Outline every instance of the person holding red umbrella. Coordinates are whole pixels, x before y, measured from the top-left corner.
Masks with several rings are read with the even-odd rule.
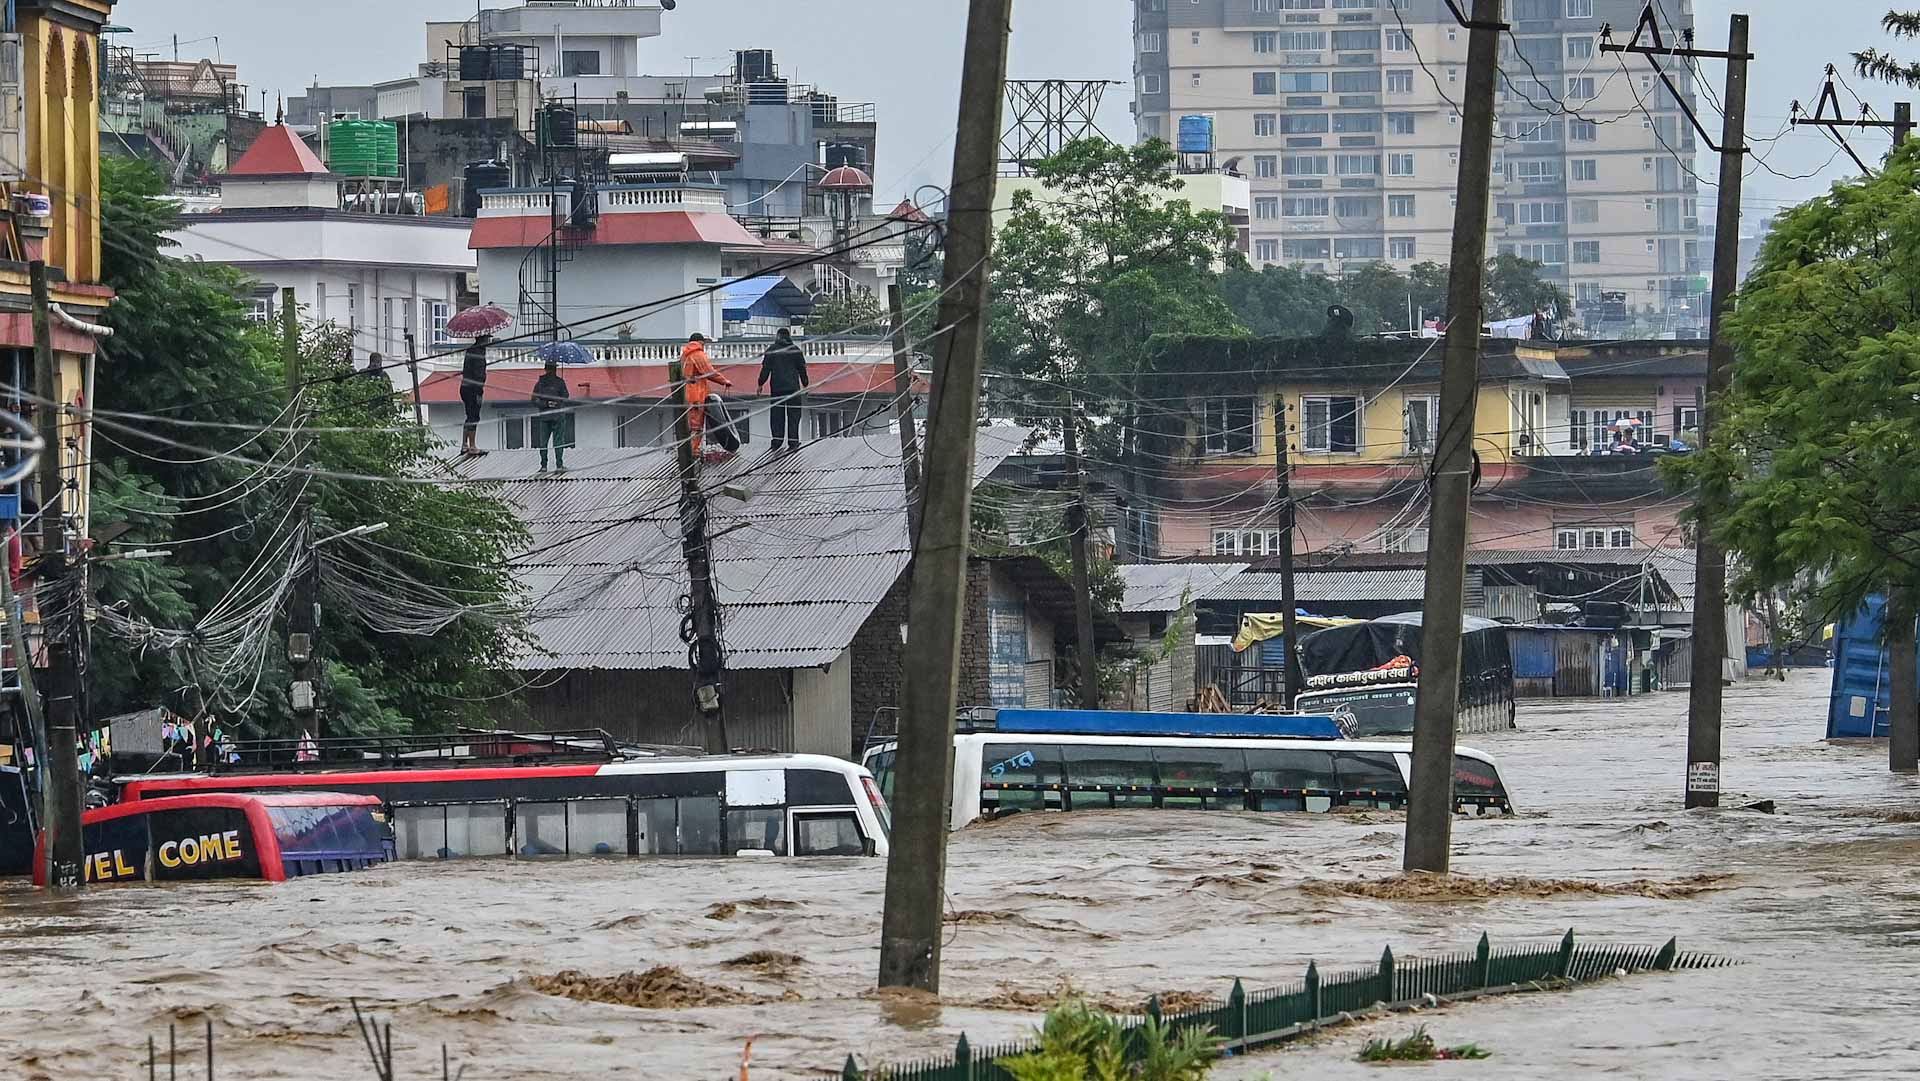
[[[487,350],[492,335],[482,333],[475,337],[464,355],[460,391],[460,396],[464,409],[462,454],[479,455],[485,453],[477,447],[477,427],[481,417],[481,407],[487,375]]]

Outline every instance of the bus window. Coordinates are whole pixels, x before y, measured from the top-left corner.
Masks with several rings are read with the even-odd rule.
[[[1245,758],[1241,749],[1220,747],[1157,747],[1152,752],[1158,771],[1162,806],[1213,809],[1240,808],[1244,806],[1247,771]]]
[[[1154,776],[1151,751],[1145,747],[1069,745],[1061,748],[1066,767],[1072,809],[1087,809],[1105,807],[1154,807]]]
[[[757,850],[770,852],[776,855],[786,855],[785,810],[781,807],[748,807],[731,809],[726,812],[728,851],[734,854],[744,850]]]
[[[1336,752],[1334,758],[1342,805],[1391,809],[1403,806],[1406,795],[1406,785],[1393,754],[1385,752]]]
[[[445,806],[445,848],[438,854],[446,858],[504,855],[508,854],[506,808],[505,802],[468,803]]]
[[[839,772],[816,769],[788,769],[786,773],[786,803],[793,807],[820,806],[841,807],[857,803],[865,797],[856,787],[857,781]]]
[[[1331,807],[1331,794],[1337,787],[1331,752],[1322,750],[1248,747],[1245,753],[1249,770],[1250,805],[1256,810],[1277,811],[1325,811]]]
[[[561,855],[567,853],[567,817],[565,803],[521,801],[515,804],[515,821],[514,838],[516,855],[526,857]]]
[[[1456,754],[1454,768],[1454,798],[1457,810],[1508,810],[1511,805],[1494,765],[1480,760]]]
[[[820,856],[824,855],[857,856],[866,854],[865,841],[861,834],[855,813],[847,811],[835,812],[796,812],[793,816],[793,855],[798,856]]]
[[[451,855],[446,843],[446,808],[438,806],[403,806],[394,808],[392,820],[398,859],[444,858]]]
[[[717,796],[679,798],[678,802],[678,853],[686,855],[722,855],[721,799]]]
[[[574,855],[628,855],[628,802],[624,799],[589,799],[566,803],[566,832],[568,853]]]
[[[267,810],[287,874],[291,877],[299,874],[350,869],[384,860],[384,838],[380,827],[364,806],[270,806]]]
[[[982,810],[1060,808],[1064,804],[1058,787],[1064,783],[1060,747],[1048,744],[995,743],[982,745]]]
[[[886,801],[891,803],[894,797],[893,781],[895,772],[894,767],[896,750],[888,749],[869,756],[865,763],[874,776],[875,781]]]

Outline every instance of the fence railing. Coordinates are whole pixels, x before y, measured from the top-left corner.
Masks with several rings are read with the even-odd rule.
[[[1223,1053],[1234,1054],[1285,1042],[1363,1011],[1400,1008],[1453,998],[1527,991],[1582,982],[1619,973],[1724,967],[1734,962],[1714,955],[1679,951],[1673,938],[1660,948],[1577,945],[1571,929],[1558,943],[1494,949],[1484,933],[1472,953],[1398,960],[1388,947],[1377,966],[1324,978],[1312,962],[1301,984],[1248,992],[1237,979],[1227,997],[1178,1012],[1162,1014],[1156,997],[1147,1003],[1147,1013],[1176,1029],[1205,1027],[1223,1039]],[[851,1055],[835,1078],[845,1081],[1013,1081],[999,1061],[1037,1049],[1029,1040],[975,1048],[963,1034],[949,1057],[861,1068]],[[1144,1024],[1144,1017],[1127,1026],[1130,1034]],[[1139,1047],[1141,1042],[1129,1037],[1128,1047]]]

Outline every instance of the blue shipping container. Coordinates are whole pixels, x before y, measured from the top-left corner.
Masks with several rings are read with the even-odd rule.
[[[1833,672],[1827,731],[1827,738],[1885,736],[1889,730],[1890,698],[1889,674],[1883,635],[1885,597],[1874,594],[1860,610],[1836,626],[1832,644]]]
[[[1200,115],[1182,115],[1178,125],[1178,153],[1211,153],[1214,148],[1214,122],[1212,116]]]

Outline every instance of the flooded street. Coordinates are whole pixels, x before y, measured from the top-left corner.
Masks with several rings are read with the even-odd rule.
[[[144,1073],[146,1040],[176,1021],[190,1042],[211,1014],[223,1078],[371,1076],[346,1000],[354,996],[392,1020],[399,1077],[437,1076],[441,1042],[472,1078],[730,1078],[746,1038],[754,1036],[754,1077],[818,1077],[854,1054],[878,1062],[947,1050],[962,1030],[978,1043],[1022,1034],[1054,991],[1067,986],[1118,1002],[1171,991],[1223,994],[1237,976],[1250,988],[1297,981],[1310,958],[1344,970],[1395,953],[1467,949],[1483,930],[1498,944],[1576,932],[1603,942],[1656,944],[1677,935],[1683,947],[1739,958],[1732,969],[1638,976],[1565,993],[1489,999],[1423,1017],[1443,1043],[1479,1042],[1492,1059],[1427,1067],[1437,1077],[1536,1078],[1550,1071],[1672,1078],[1863,1078],[1919,1070],[1920,822],[1889,821],[1885,811],[1920,811],[1920,784],[1887,775],[1884,744],[1823,744],[1826,671],[1804,671],[1785,684],[1755,683],[1728,690],[1723,811],[1681,812],[1685,694],[1666,694],[1623,702],[1524,702],[1517,732],[1465,741],[1496,754],[1521,815],[1457,823],[1455,870],[1475,877],[1527,876],[1661,884],[1715,875],[1702,893],[1659,889],[1405,901],[1352,896],[1328,884],[1385,877],[1399,868],[1399,815],[1267,815],[1148,811],[1019,817],[961,832],[953,841],[943,1003],[873,996],[884,863],[864,859],[411,863],[277,884],[104,888],[52,903],[17,882],[0,888],[0,1005],[10,1078],[133,1077]],[[1222,1066],[1219,1076],[1375,1077],[1352,1057],[1368,1034],[1404,1035],[1417,1021],[1403,1016]],[[687,1004],[655,1010],[560,997],[562,970],[609,976],[673,965],[685,979],[630,983],[628,993]],[[1738,809],[1768,798],[1777,814]]]

